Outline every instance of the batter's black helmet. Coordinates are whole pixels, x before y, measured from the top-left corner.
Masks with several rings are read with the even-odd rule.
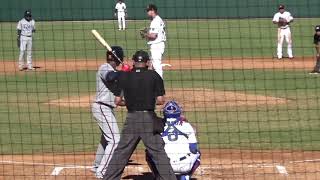
[[[150,60],[149,55],[146,51],[140,50],[138,51],[133,55],[132,60],[136,62],[146,62]]]
[[[24,17],[32,17],[31,11],[30,10],[26,10],[24,14]]]
[[[117,59],[113,54],[114,53],[122,62],[124,58],[124,52],[122,48],[123,47],[117,46],[113,46],[111,47],[112,51],[113,52],[107,51],[106,56],[107,54],[107,60],[110,61],[115,61],[117,64],[118,66],[120,63]]]
[[[320,25],[317,25],[315,28],[316,33],[317,32],[320,31]]]

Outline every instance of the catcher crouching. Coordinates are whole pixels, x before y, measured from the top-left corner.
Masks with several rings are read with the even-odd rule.
[[[197,144],[196,133],[194,129],[190,123],[186,122],[185,118],[181,115],[182,111],[179,105],[174,101],[170,101],[164,106],[163,110],[165,125],[163,133],[161,134],[162,138],[165,143],[165,150],[170,160],[170,163],[174,172],[176,175],[178,180],[190,180],[192,175],[199,166],[200,164],[200,152]],[[157,169],[155,165],[153,156],[146,149],[146,158],[147,162],[155,177],[157,180],[159,174]]]

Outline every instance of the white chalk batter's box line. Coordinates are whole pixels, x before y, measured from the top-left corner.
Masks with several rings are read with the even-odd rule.
[[[6,160],[2,160],[1,162],[0,160],[0,164],[12,164],[31,165],[54,166],[53,170],[50,175],[55,176],[59,175],[64,169],[90,169],[94,167],[90,166],[74,165],[60,164],[46,163],[28,162],[10,161]],[[257,163],[258,164],[250,164],[246,166],[249,168],[276,168],[278,172],[279,173],[287,176],[289,175],[286,169],[286,167],[278,163],[271,163],[269,164],[265,163],[261,164]],[[208,170],[221,169],[226,169],[225,165],[216,165],[210,166],[202,165],[197,169],[201,172],[200,174],[206,173],[204,172]],[[125,168],[130,169],[134,169],[136,172],[137,170],[141,173],[142,173],[147,170],[141,166],[143,165],[138,165],[134,166],[128,166]],[[293,164],[297,163],[314,162],[320,162],[320,159],[310,159],[312,160],[308,160],[290,161],[286,163]],[[234,164],[233,164],[229,164],[230,168],[242,167],[243,169],[244,165]]]

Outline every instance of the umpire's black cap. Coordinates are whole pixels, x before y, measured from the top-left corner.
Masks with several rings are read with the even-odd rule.
[[[315,28],[316,33],[317,32],[320,31],[320,25],[317,25]]]
[[[147,12],[153,10],[153,11],[157,12],[157,6],[153,4],[149,4],[146,9]]]
[[[145,63],[149,61],[150,60],[149,55],[146,51],[140,50],[138,51],[133,55],[132,60],[135,62],[143,62]]]

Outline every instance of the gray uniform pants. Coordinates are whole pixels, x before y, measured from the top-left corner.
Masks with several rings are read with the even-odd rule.
[[[123,171],[128,162],[129,159],[136,147],[140,140],[142,140],[147,149],[150,154],[154,157],[155,165],[159,172],[158,180],[176,180],[176,177],[173,171],[166,153],[164,149],[164,142],[159,134],[153,134],[153,119],[155,116],[155,112],[136,112],[132,113],[128,113],[127,118],[122,131],[120,141],[116,149],[107,169],[106,173],[104,177],[105,180],[120,180]]]
[[[118,144],[120,139],[120,135],[116,119],[114,115],[113,109],[104,105],[99,105],[101,104],[94,103],[92,106],[92,111],[93,115],[97,122],[102,132],[100,143],[98,146],[96,154],[96,158],[94,164],[95,167],[97,167],[96,174],[98,176],[100,176],[104,174],[113,154],[113,153],[116,148]]]

